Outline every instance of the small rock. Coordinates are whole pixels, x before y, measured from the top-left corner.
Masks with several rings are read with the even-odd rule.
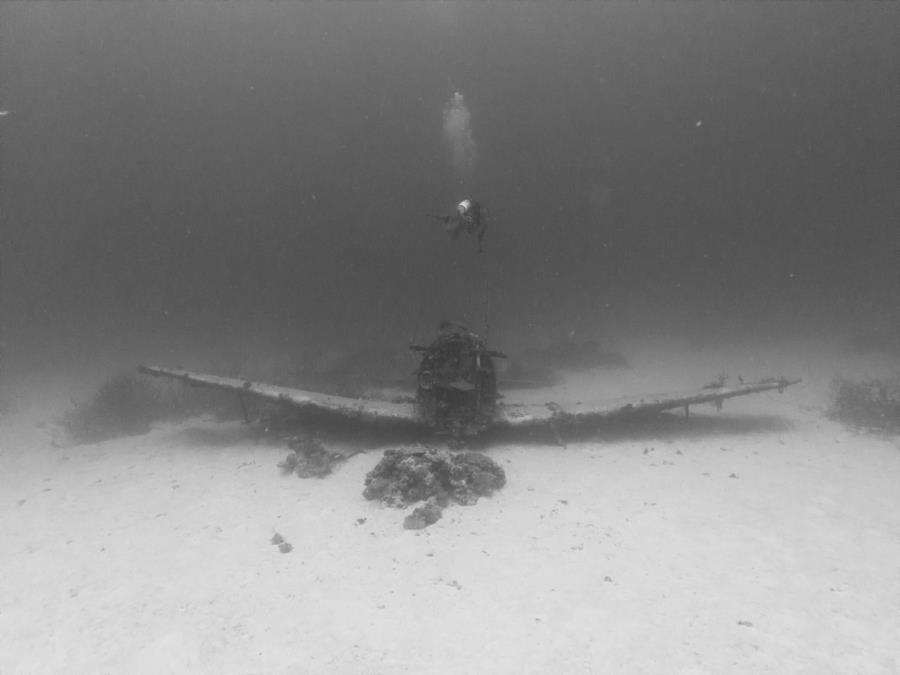
[[[285,541],[286,542],[281,542],[278,546],[279,551],[284,554],[284,553],[288,553],[294,549],[291,544]]]
[[[270,540],[273,545],[278,545],[284,542],[284,538],[278,532],[274,533]]]
[[[322,478],[332,473],[335,467],[346,459],[344,455],[329,448],[318,438],[299,436],[292,439],[289,444],[293,452],[277,465],[286,474],[295,473],[302,478]]]
[[[432,501],[422,506],[418,507],[408,516],[404,520],[403,527],[406,529],[422,529],[438,521],[442,516],[442,508],[437,504]]]

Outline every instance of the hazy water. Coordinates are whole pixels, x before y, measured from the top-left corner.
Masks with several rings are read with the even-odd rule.
[[[111,352],[131,359],[246,344],[275,352],[296,343],[404,343],[427,337],[441,317],[464,320],[501,343],[556,339],[570,332],[615,341],[649,331],[718,339],[737,333],[855,332],[857,323],[893,327],[897,316],[900,208],[900,48],[897,3],[463,4],[437,3],[75,3],[8,2],[0,4],[0,87],[2,275],[2,334],[7,369],[89,361]],[[469,194],[487,203],[494,218],[481,257],[470,240],[450,242],[426,213],[445,213]],[[477,160],[467,170],[455,170],[443,131],[443,110],[455,91],[464,93]]]

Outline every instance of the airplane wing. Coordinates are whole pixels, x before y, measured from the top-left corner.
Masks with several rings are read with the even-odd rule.
[[[787,387],[799,383],[800,379],[771,378],[752,383],[703,389],[680,393],[653,395],[619,399],[597,404],[579,402],[564,406],[552,402],[543,404],[515,404],[499,406],[494,425],[500,428],[524,428],[555,424],[567,425],[600,423],[604,421],[646,415],[651,415],[670,410],[683,408],[687,411],[692,404],[711,403],[719,405],[726,399],[774,390],[781,392]]]
[[[191,385],[235,392],[239,395],[290,405],[302,412],[317,413],[363,422],[391,423],[413,425],[423,425],[412,403],[403,403],[336,396],[255,382],[238,378],[223,377],[179,369],[143,365],[138,367],[139,373],[176,379]]]
[[[610,420],[649,415],[702,403],[720,404],[726,399],[774,390],[781,392],[787,387],[799,383],[799,379],[794,380],[771,378],[757,382],[728,387],[705,388],[689,392],[621,398],[601,403],[574,403],[563,406],[552,402],[541,404],[504,404],[499,406],[492,426],[496,428],[523,428],[545,426],[549,424],[561,425],[595,424]],[[255,382],[238,378],[223,377],[185,370],[151,366],[139,366],[138,371],[144,374],[175,379],[191,385],[235,392],[239,395],[288,405],[300,411],[367,423],[383,423],[427,427],[412,403],[350,398]]]

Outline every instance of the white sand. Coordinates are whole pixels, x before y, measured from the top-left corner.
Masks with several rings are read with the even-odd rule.
[[[382,456],[380,450],[355,456],[325,480],[306,480],[281,475],[276,466],[287,450],[256,443],[253,430],[239,424],[199,420],[93,446],[55,447],[51,420],[64,405],[66,387],[4,392],[19,403],[0,420],[0,673],[617,673],[900,673],[900,448],[895,440],[855,433],[821,417],[834,370],[865,366],[840,360],[821,346],[797,345],[779,351],[743,348],[730,353],[650,351],[635,359],[634,372],[574,376],[561,393],[580,398],[695,386],[723,370],[744,376],[801,375],[807,382],[793,390],[730,402],[722,413],[699,407],[689,421],[673,416],[638,430],[603,433],[561,448],[542,444],[494,446],[488,453],[506,469],[508,484],[501,492],[470,507],[451,506],[438,523],[420,532],[402,530],[403,512],[368,503],[361,496],[364,476]],[[269,542],[275,530],[295,547],[285,555]]]

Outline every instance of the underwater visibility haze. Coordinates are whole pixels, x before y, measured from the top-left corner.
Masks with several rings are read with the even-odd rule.
[[[403,345],[428,338],[443,317],[465,322],[497,344],[534,343],[577,334],[620,343],[649,334],[702,339],[897,329],[900,204],[900,46],[896,3],[70,3],[8,2],[0,4],[0,252],[3,367],[6,371],[159,358],[228,347],[280,351],[296,345]],[[429,214],[448,214],[466,197],[482,201],[491,217],[482,255],[469,236],[452,241]]]

